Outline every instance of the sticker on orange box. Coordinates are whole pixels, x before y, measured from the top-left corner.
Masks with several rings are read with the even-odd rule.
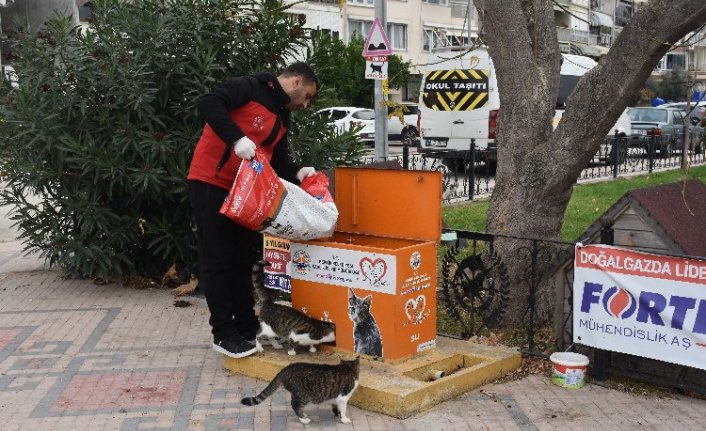
[[[291,243],[291,249],[293,264],[292,278],[299,280],[328,284],[394,295],[396,291],[396,257],[392,255],[341,249],[296,243]]]
[[[431,315],[431,309],[427,308],[427,303],[425,295],[419,295],[415,298],[409,298],[405,303],[405,314],[408,320],[408,321],[403,322],[403,326],[407,326],[409,324],[419,325]]]
[[[417,251],[416,251],[411,254],[410,259],[410,266],[414,271],[418,270],[421,265],[422,259],[422,258],[421,254]]]
[[[264,244],[263,251],[264,260],[268,262],[268,266],[264,267],[264,284],[267,288],[291,292],[290,263],[290,244],[289,240],[279,238],[268,235],[264,235],[263,240]]]
[[[431,277],[427,273],[423,273],[414,275],[404,280],[401,285],[401,291],[400,295],[403,296],[431,287]]]

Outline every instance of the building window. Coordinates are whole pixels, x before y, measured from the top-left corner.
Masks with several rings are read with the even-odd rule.
[[[331,39],[335,40],[339,40],[339,32],[337,31],[333,31],[330,29],[322,29],[318,28],[311,31],[312,38],[320,38],[325,35],[329,36]]]
[[[448,4],[448,0],[422,0],[423,3],[433,4],[447,6]]]
[[[374,5],[374,0],[347,0],[348,5],[349,4],[356,5],[367,5],[371,6]]]
[[[79,19],[80,21],[84,21],[88,20],[92,18],[92,10],[93,6],[90,2],[86,2],[83,6],[79,7],[78,11],[79,13]]]
[[[422,37],[422,50],[428,52],[435,48],[439,48],[455,46],[469,46],[469,40],[467,36],[451,34],[454,33],[459,33],[459,31],[448,30],[444,29],[424,29]],[[471,38],[471,42],[473,42],[475,38]]]
[[[407,26],[403,24],[393,24],[387,23],[387,35],[393,50],[407,50],[407,45],[406,41],[407,39]]]
[[[657,70],[673,70],[677,69],[681,70],[685,70],[686,66],[686,59],[684,54],[667,54],[660,60],[657,66]]]
[[[349,25],[349,38],[348,43],[352,39],[354,34],[357,38],[366,39],[372,25],[372,21],[349,20],[348,27]]]
[[[407,50],[407,26],[403,24],[388,23],[386,32],[392,48],[394,50]],[[372,21],[353,20],[349,20],[349,43],[355,33],[359,38],[366,39],[372,26]]]
[[[630,20],[633,14],[633,10],[632,6],[621,2],[616,5],[615,14],[615,25],[621,27],[625,27]]]

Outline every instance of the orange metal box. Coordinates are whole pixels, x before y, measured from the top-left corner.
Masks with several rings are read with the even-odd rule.
[[[441,230],[441,200],[442,196],[441,173],[429,172],[364,168],[335,168],[335,201],[339,211],[338,228],[331,239],[291,243],[292,271],[292,305],[315,318],[334,322],[336,326],[336,346],[342,349],[387,359],[397,359],[408,357],[436,345],[436,252]]]

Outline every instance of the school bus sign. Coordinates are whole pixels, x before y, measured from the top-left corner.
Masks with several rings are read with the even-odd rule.
[[[451,70],[439,70],[431,72],[426,76],[423,91],[423,104],[429,108],[441,111],[464,111],[476,109],[487,106],[489,98],[489,71],[477,69],[455,69]]]

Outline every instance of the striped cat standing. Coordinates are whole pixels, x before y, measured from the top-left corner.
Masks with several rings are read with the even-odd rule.
[[[302,424],[308,424],[310,420],[302,409],[309,403],[319,404],[331,400],[336,401],[332,405],[333,414],[340,419],[342,423],[352,423],[346,414],[347,404],[358,385],[359,377],[359,357],[354,360],[341,360],[339,365],[300,363],[293,363],[282,369],[262,392],[255,397],[242,398],[241,403],[247,406],[257,405],[275,392],[281,385],[291,393],[291,406]]]
[[[281,342],[288,344],[288,355],[296,355],[295,345],[308,346],[311,353],[316,352],[316,345],[323,343],[331,343],[335,341],[335,327],[333,323],[320,321],[308,316],[300,311],[288,306],[274,303],[264,285],[264,269],[267,264],[264,260],[253,265],[252,274],[252,283],[260,308],[258,318],[260,325],[256,339],[257,349],[262,351],[261,341],[268,340],[274,348],[278,349],[282,348]]]

